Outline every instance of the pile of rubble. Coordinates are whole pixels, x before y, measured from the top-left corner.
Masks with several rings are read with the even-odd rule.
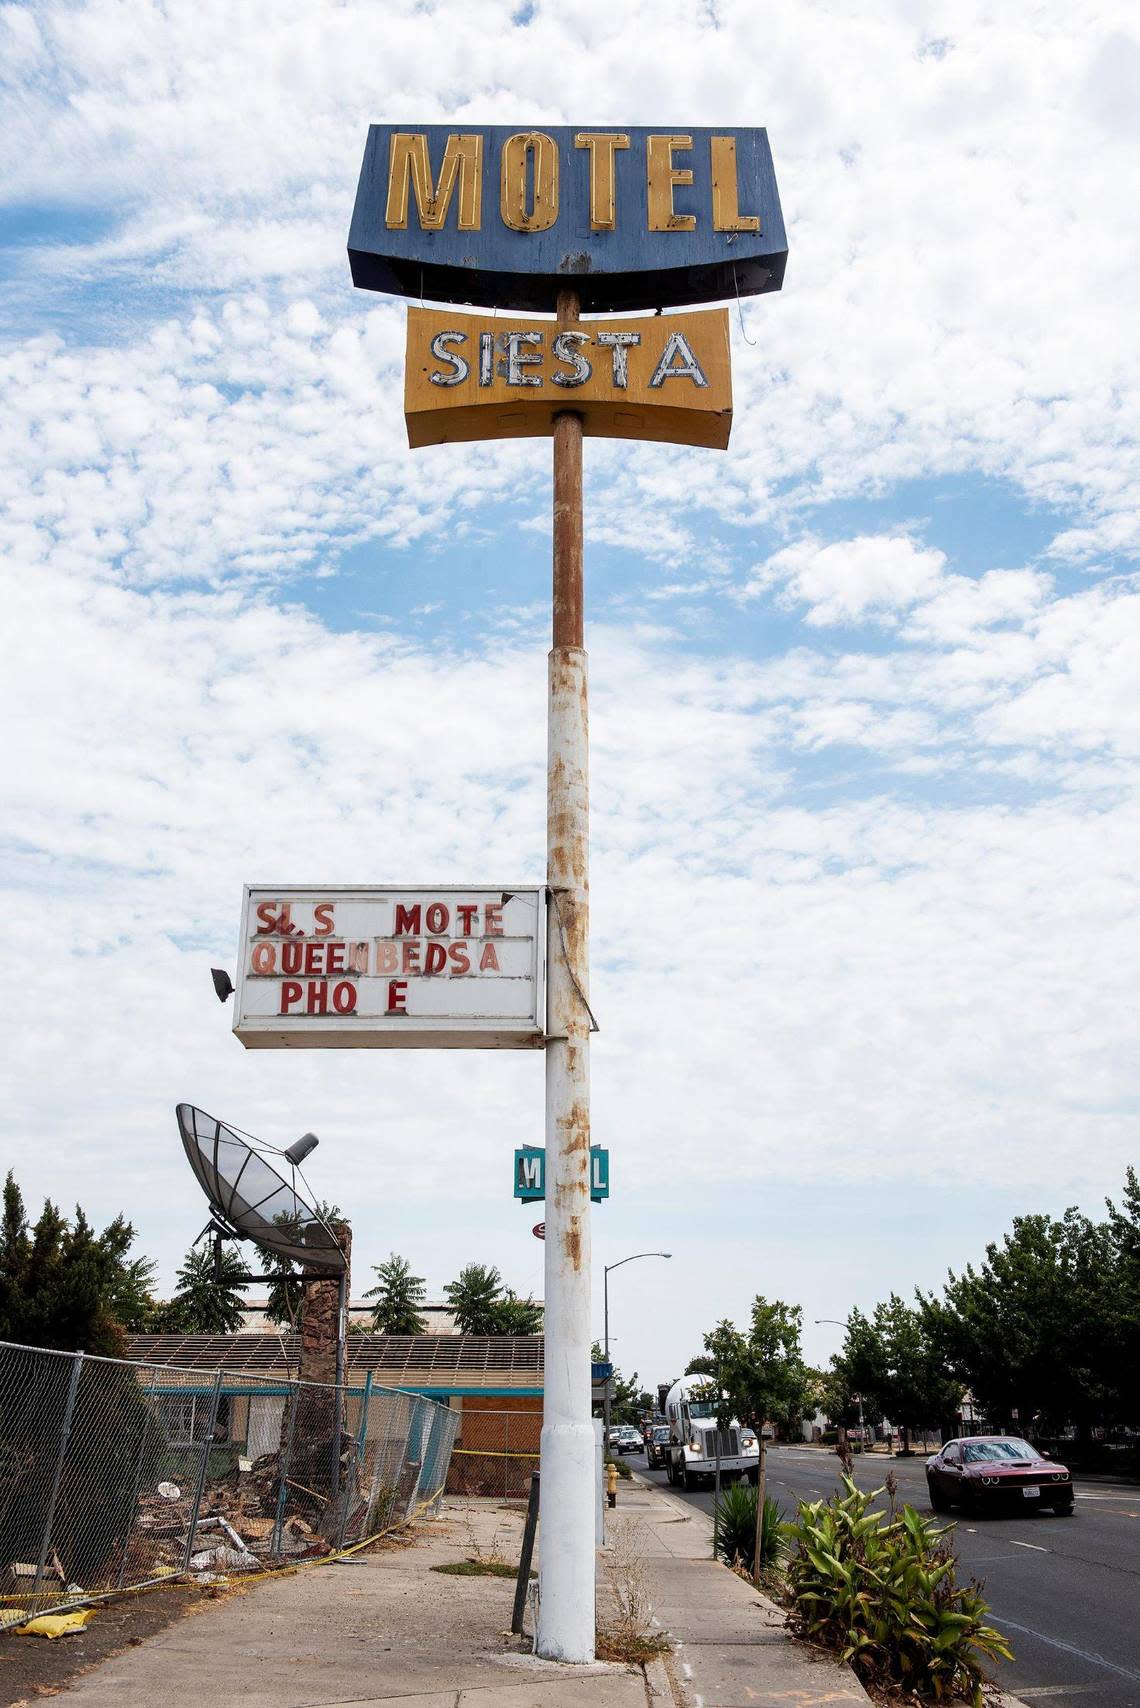
[[[294,1509],[301,1504],[319,1521],[327,1504],[313,1490],[287,1486],[287,1500],[281,1511],[278,1454],[269,1454],[255,1462],[252,1467],[206,1484],[191,1537],[190,1528],[194,1505],[193,1492],[166,1481],[152,1491],[141,1491],[131,1544],[128,1581],[138,1581],[140,1576],[166,1576],[189,1569],[202,1582],[215,1581],[218,1577],[326,1555],[333,1549],[314,1523]]]

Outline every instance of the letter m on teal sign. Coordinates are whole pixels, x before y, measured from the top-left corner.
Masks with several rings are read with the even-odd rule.
[[[545,1149],[541,1147],[528,1147],[515,1150],[514,1196],[524,1201],[542,1200],[545,1196]]]

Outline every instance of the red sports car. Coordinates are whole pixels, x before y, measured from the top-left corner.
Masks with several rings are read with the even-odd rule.
[[[931,1506],[938,1513],[956,1504],[964,1515],[1008,1505],[1051,1507],[1057,1514],[1072,1515],[1074,1508],[1073,1482],[1068,1468],[1044,1456],[1023,1439],[1006,1436],[974,1436],[947,1442],[938,1454],[927,1460],[926,1469]]]

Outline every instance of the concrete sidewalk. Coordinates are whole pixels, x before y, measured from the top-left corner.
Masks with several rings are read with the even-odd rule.
[[[429,1568],[476,1554],[518,1559],[522,1512],[490,1501],[448,1500],[440,1520],[420,1526],[412,1543],[388,1543],[344,1561],[260,1582],[203,1603],[142,1645],[105,1662],[60,1694],[77,1708],[153,1708],[364,1708],[369,1703],[398,1708],[728,1708],[761,1702],[867,1708],[867,1699],[846,1669],[812,1659],[786,1635],[778,1612],[732,1573],[708,1559],[710,1528],[707,1518],[671,1496],[644,1484],[623,1482],[611,1534],[624,1527],[624,1554],[637,1553],[656,1619],[680,1641],[675,1653],[647,1669],[600,1664],[576,1669],[538,1660],[509,1631],[514,1583],[495,1577],[456,1578]],[[604,1621],[613,1602],[603,1569],[598,1608]]]
[[[672,1693],[670,1708],[741,1708],[764,1703],[807,1708],[830,1703],[840,1708],[869,1708],[870,1698],[849,1668],[815,1654],[789,1636],[781,1610],[741,1578],[711,1558],[712,1518],[658,1487],[635,1477],[632,1484],[620,1484],[618,1513],[610,1515],[612,1536],[614,1520],[635,1526],[636,1551],[642,1556],[654,1623],[667,1630],[674,1643],[663,1669],[650,1667],[649,1685],[661,1689],[659,1670],[667,1674]]]

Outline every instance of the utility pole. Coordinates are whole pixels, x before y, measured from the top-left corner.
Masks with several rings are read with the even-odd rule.
[[[604,1266],[603,1273],[604,1317],[604,1359],[608,1365],[610,1357],[609,1340],[608,1276],[611,1271],[628,1263],[650,1257],[671,1258],[672,1254],[664,1252],[646,1252],[631,1255],[612,1264]],[[608,1456],[611,1407],[612,1377],[607,1377],[604,1392],[603,1406],[604,1456]]]
[[[548,885],[546,1093],[545,1390],[540,1493],[541,1550],[537,1652],[545,1658],[575,1663],[595,1658],[595,1441],[591,1411],[590,1310],[590,1194],[588,874],[588,729],[587,660],[584,645],[582,415],[568,409],[555,415],[553,427],[553,628],[549,667],[547,803]],[[563,328],[579,321],[579,295],[572,289],[558,290],[557,319]]]
[[[612,1372],[606,1375],[603,1393],[603,1464],[610,1454],[610,1438],[612,1391]],[[608,1289],[609,1266],[605,1266],[603,1272],[604,1322],[604,1334],[603,1357],[608,1367],[610,1361],[609,1332]]]

